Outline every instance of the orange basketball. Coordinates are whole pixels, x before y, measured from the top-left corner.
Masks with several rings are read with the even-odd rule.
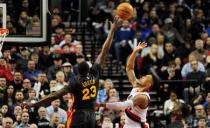
[[[120,4],[117,6],[117,8],[115,14],[120,17],[120,18],[124,20],[128,20],[132,18],[134,15],[134,10],[131,4],[125,2]]]

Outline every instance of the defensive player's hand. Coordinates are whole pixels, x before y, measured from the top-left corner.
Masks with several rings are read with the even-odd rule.
[[[111,31],[116,31],[118,27],[120,27],[122,24],[123,20],[121,19],[117,16],[115,16],[113,20],[113,22],[109,21],[111,27]]]
[[[135,47],[133,51],[135,52],[139,52],[140,51],[146,47],[147,47],[147,43],[143,42],[139,42],[137,46]]]

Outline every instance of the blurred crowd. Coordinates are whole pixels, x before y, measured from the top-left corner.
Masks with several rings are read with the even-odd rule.
[[[152,0],[148,1],[140,0],[129,0],[134,7],[135,14],[134,18],[128,21],[123,21],[123,25],[116,31],[111,52],[113,63],[125,66],[127,57],[139,41],[143,41],[147,42],[149,46],[139,53],[136,60],[136,75],[140,77],[150,72],[150,68],[154,69],[162,80],[194,80],[197,82],[179,84],[175,83],[163,84],[155,84],[153,90],[157,92],[160,102],[161,109],[166,120],[165,127],[172,128],[205,128],[210,127],[210,25],[210,0]],[[0,61],[0,127],[6,127],[6,125],[19,128],[24,127],[34,128],[39,127],[65,128],[65,124],[71,111],[73,99],[72,94],[68,93],[61,98],[38,108],[22,108],[21,104],[25,102],[35,103],[47,95],[56,91],[67,85],[70,77],[78,74],[77,65],[85,60],[89,61],[87,58],[87,53],[84,53],[83,47],[80,36],[75,34],[76,30],[73,28],[71,32],[66,32],[66,27],[64,23],[68,18],[64,17],[62,10],[66,9],[64,5],[59,8],[56,7],[52,9],[51,22],[51,38],[49,46],[39,47],[23,47],[21,46],[3,47],[2,54]],[[34,0],[22,0],[22,2],[13,0],[7,0],[8,7],[7,22],[7,27],[11,34],[25,34],[29,22],[33,26],[40,26],[40,12],[39,8],[40,3]],[[102,39],[106,37],[109,30],[109,27],[106,21],[112,19],[116,6],[124,0],[93,0],[90,4],[87,20],[91,25],[94,32]],[[96,114],[97,128],[122,128],[125,122],[125,115],[123,111],[114,111],[96,107]],[[97,103],[112,102],[122,100],[111,78],[106,80],[100,79],[100,88],[97,99]],[[18,10],[12,10],[17,4]]]

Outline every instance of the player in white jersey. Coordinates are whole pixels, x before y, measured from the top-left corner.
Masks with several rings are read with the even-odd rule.
[[[109,109],[120,110],[125,110],[126,116],[126,118],[124,128],[149,128],[149,126],[146,122],[146,117],[149,104],[150,100],[150,97],[148,93],[150,87],[152,86],[153,82],[152,75],[148,75],[144,76],[139,79],[136,78],[134,71],[134,65],[136,56],[140,50],[141,50],[147,46],[147,44],[145,43],[139,43],[137,47],[135,48],[134,49],[128,60],[126,67],[126,69],[127,75],[133,87],[133,88],[131,92],[126,101],[122,102],[118,102],[108,103],[101,105]]]

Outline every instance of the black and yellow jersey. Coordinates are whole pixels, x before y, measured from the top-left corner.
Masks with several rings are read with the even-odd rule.
[[[78,75],[74,77],[71,78],[69,82],[68,89],[69,87],[71,94],[72,92],[74,96],[74,100],[73,107],[76,109],[94,109],[95,107],[95,103],[97,96],[99,85],[99,79],[101,66],[97,64],[94,64],[90,69],[89,73],[85,76]]]

